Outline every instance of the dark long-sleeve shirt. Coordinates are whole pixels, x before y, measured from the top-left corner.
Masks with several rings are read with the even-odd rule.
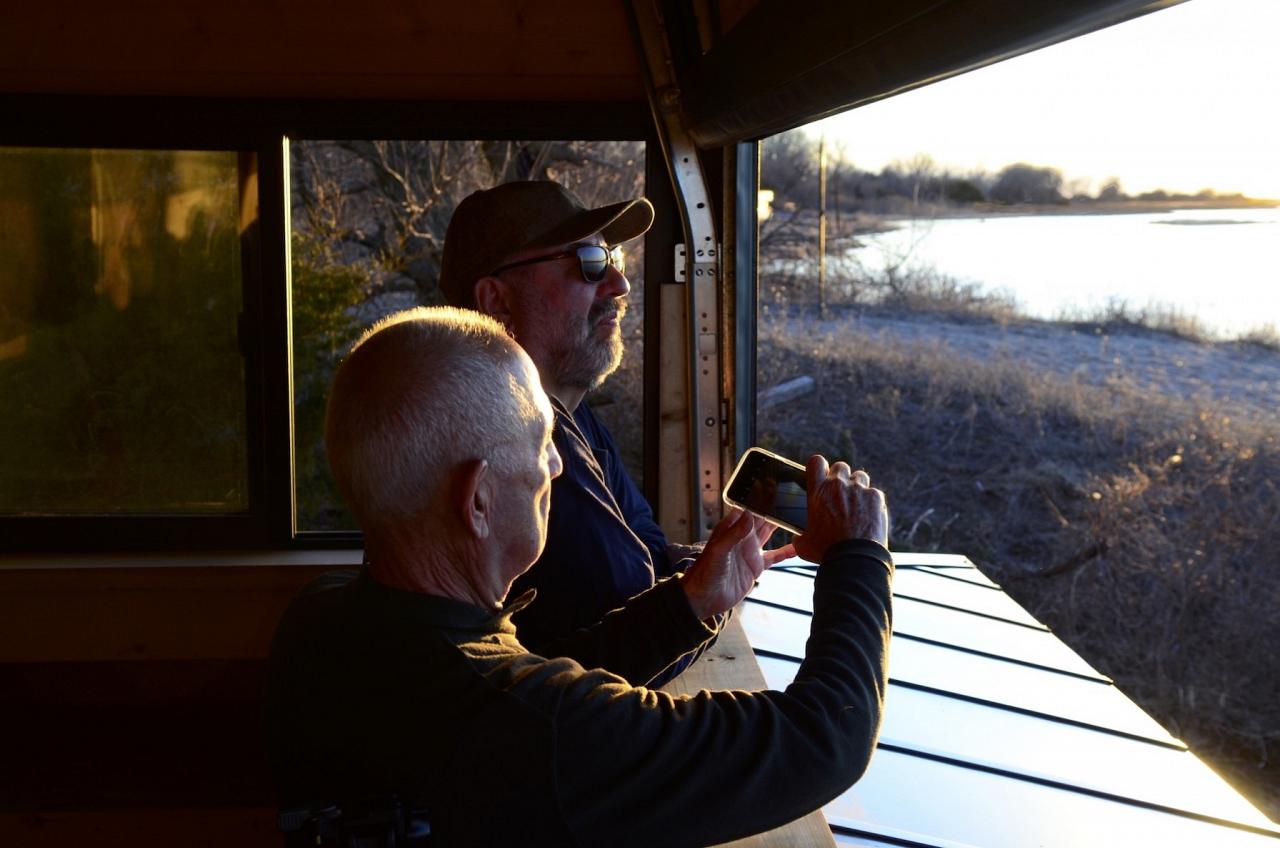
[[[664,581],[591,629],[574,634],[559,646],[565,657],[553,660],[527,653],[509,618],[521,602],[499,615],[465,603],[386,588],[364,575],[337,588],[320,586],[294,600],[273,642],[268,714],[272,753],[284,802],[381,798],[394,792],[427,809],[438,845],[700,845],[733,839],[785,823],[826,803],[863,774],[878,735],[887,670],[892,564],[886,550],[870,541],[834,545],[815,579],[814,617],[805,660],[785,692],[706,692],[680,698],[632,685],[713,635],[693,614],[678,581]]]

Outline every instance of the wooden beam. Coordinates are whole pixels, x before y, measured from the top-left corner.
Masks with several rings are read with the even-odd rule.
[[[8,7],[0,34],[0,91],[18,93],[233,97],[347,97],[369,99],[644,100],[643,85],[621,4],[584,0],[562,0],[532,5],[511,0],[470,0],[464,4],[422,0],[354,6],[339,0],[315,0],[304,5],[235,0],[214,4],[199,0],[138,4],[88,4],[74,0],[51,0]]]

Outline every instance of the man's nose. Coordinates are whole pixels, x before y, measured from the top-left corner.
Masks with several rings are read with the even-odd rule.
[[[549,453],[548,462],[551,479],[553,479],[559,476],[563,470],[563,463],[560,454],[552,442],[549,446]]]
[[[598,285],[595,297],[602,298],[615,298],[627,295],[630,289],[629,282],[624,274],[611,265],[607,270],[605,276]]]

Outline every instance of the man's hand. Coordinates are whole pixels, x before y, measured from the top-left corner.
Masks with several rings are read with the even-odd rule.
[[[760,573],[775,562],[796,555],[791,545],[765,553],[761,548],[777,527],[771,523],[736,508],[717,524],[696,562],[680,579],[694,613],[703,620],[732,608],[749,592]]]
[[[807,463],[808,516],[806,532],[794,540],[795,554],[813,563],[820,563],[828,548],[834,543],[850,539],[870,539],[887,547],[889,520],[883,492],[870,487],[869,476],[862,469],[853,473],[845,462],[837,462],[829,467],[824,457],[814,454]]]

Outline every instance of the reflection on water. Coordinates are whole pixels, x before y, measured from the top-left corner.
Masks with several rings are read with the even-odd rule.
[[[867,271],[880,271],[886,266],[905,262],[905,267],[933,268],[953,277],[980,282],[986,289],[1010,292],[1029,315],[1048,318],[1104,307],[1117,298],[1138,308],[1163,304],[1199,318],[1207,328],[1232,336],[1268,324],[1280,324],[1280,208],[1253,209],[1199,209],[1162,213],[1110,215],[1035,215],[902,221],[899,230],[858,237],[864,246],[849,251]]]

